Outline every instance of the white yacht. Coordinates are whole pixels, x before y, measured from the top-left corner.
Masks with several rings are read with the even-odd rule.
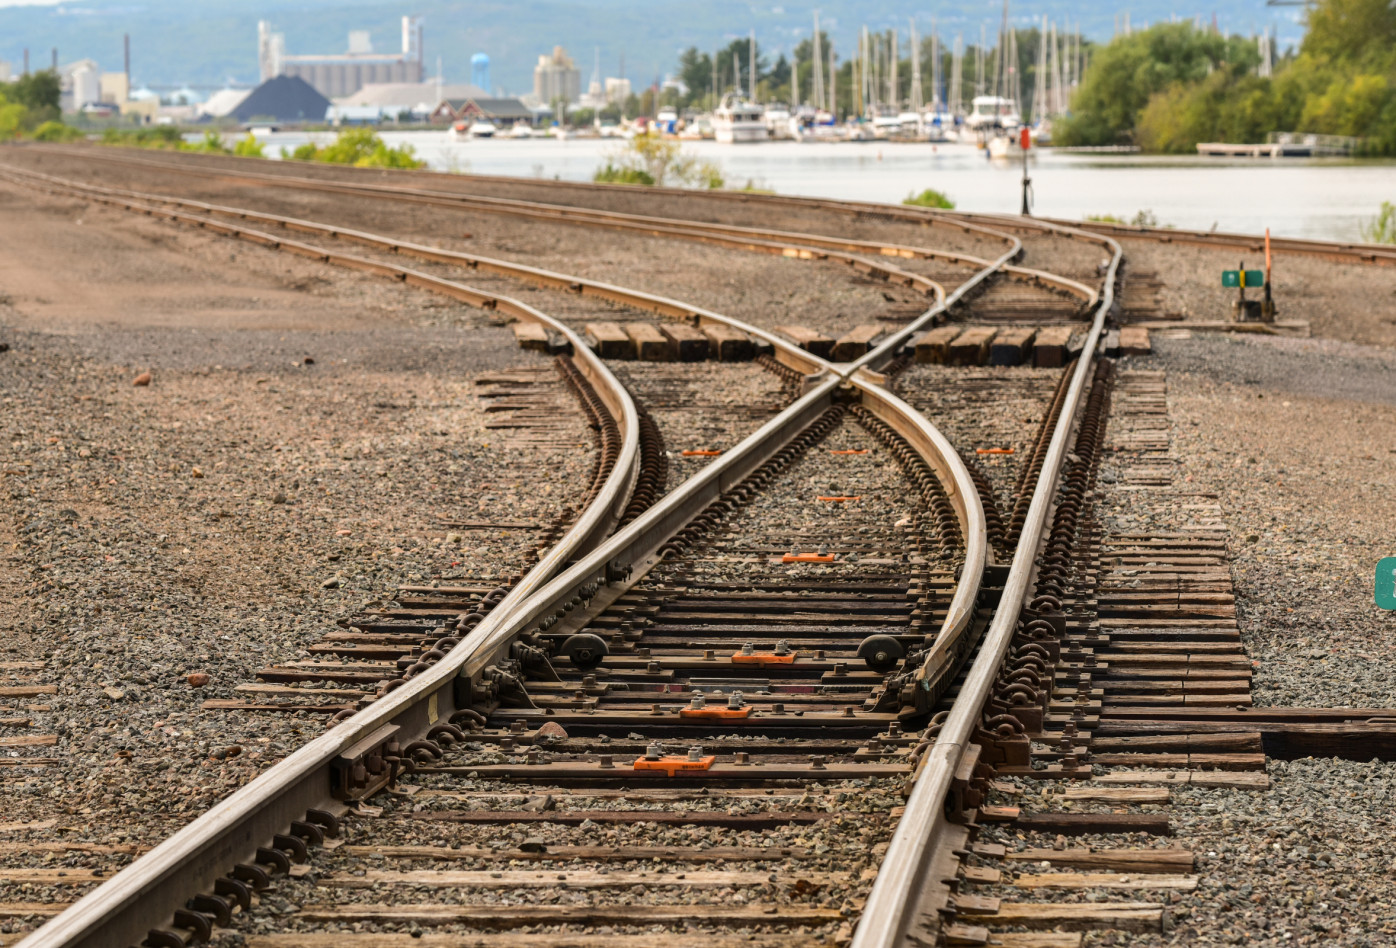
[[[1013,129],[1021,125],[1022,121],[1014,100],[996,96],[977,96],[972,99],[973,108],[971,114],[965,118],[965,125],[973,129],[986,129],[990,128]]]
[[[764,119],[764,111],[760,105],[744,101],[737,94],[727,93],[714,113],[713,120],[714,139],[720,143],[741,143],[762,142],[768,140],[769,132]]]
[[[764,114],[764,120],[768,130],[769,139],[777,140],[783,140],[792,138],[791,121],[791,111],[783,105],[773,104],[766,107]]]

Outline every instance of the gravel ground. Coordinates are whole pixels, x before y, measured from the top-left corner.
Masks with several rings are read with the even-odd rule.
[[[92,164],[75,158],[44,158],[42,171],[81,180],[95,179],[107,185],[176,194],[423,241],[441,247],[509,259],[666,295],[768,328],[785,323],[806,325],[834,335],[884,317],[899,323],[926,310],[931,300],[924,294],[859,274],[842,264],[805,261],[630,233],[548,224],[500,215],[371,200],[346,201],[339,195],[235,185],[223,180],[163,174],[146,169]],[[819,222],[843,235],[854,221],[842,215],[827,215]],[[943,265],[909,261],[916,273],[928,270],[938,276],[947,270]],[[920,231],[921,240],[960,233],[952,227]],[[957,282],[971,271],[955,267],[947,274]],[[38,157],[19,152],[23,162]]]
[[[1392,444],[1396,444],[1396,390],[1391,383],[1396,362],[1387,351],[1318,340],[1201,336],[1155,339],[1155,356],[1124,363],[1168,372],[1172,446],[1181,487],[1218,493],[1230,533],[1240,628],[1255,667],[1254,695],[1259,705],[1396,707],[1392,650],[1393,614],[1380,612],[1372,602],[1372,571],[1376,558],[1390,554],[1390,518],[1379,512],[1393,485]],[[1073,893],[1071,899],[1163,901],[1169,907],[1170,927],[1164,935],[1087,934],[1087,945],[1388,945],[1396,943],[1396,869],[1389,851],[1387,814],[1396,791],[1396,764],[1308,758],[1267,763],[1272,785],[1267,791],[1174,788],[1168,812],[1176,834],[1164,840],[1137,839],[1134,845],[1178,847],[1196,852],[1200,884],[1195,892]],[[1120,837],[1085,837],[1069,845],[1120,846]],[[1012,848],[1027,841],[999,829]],[[1130,511],[1130,495],[1120,494],[1122,512]]]
[[[7,803],[0,861],[10,867],[84,865],[109,869],[138,844],[151,844],[320,730],[321,718],[201,711],[206,698],[228,698],[264,664],[291,658],[340,619],[400,584],[438,577],[506,574],[518,568],[533,537],[525,532],[451,534],[436,522],[442,517],[475,520],[500,507],[512,518],[549,522],[588,478],[594,454],[580,410],[573,442],[548,448],[512,444],[491,430],[473,379],[509,367],[550,366],[549,358],[517,349],[511,332],[472,310],[371,278],[136,218],[0,187],[9,226],[0,230],[0,322],[8,351],[0,352],[0,386],[9,424],[0,462],[9,508],[0,523],[8,604],[0,663],[44,662],[40,669],[3,665],[3,684],[54,683],[57,694],[0,698],[4,738],[57,734],[57,745],[7,748],[0,777]],[[42,901],[74,892],[7,883],[0,901]],[[0,935],[30,927],[31,919],[3,919]],[[45,768],[23,766],[45,756],[58,760]],[[154,376],[145,388],[131,384],[145,370]]]
[[[1396,614],[1378,609],[1373,601],[1373,576],[1377,559],[1396,554],[1389,507],[1396,484],[1396,353],[1321,340],[1263,338],[1235,339],[1196,336],[1191,339],[1159,339],[1153,361],[1169,370],[1175,449],[1195,487],[1219,492],[1230,530],[1240,623],[1245,644],[1256,661],[1254,691],[1257,704],[1396,707],[1396,652],[1391,643]]]
[[[655,193],[632,187],[599,189],[571,183],[523,178],[495,180],[469,175],[375,171],[304,163],[252,162],[220,156],[155,154],[136,151],[141,158],[178,161],[192,165],[329,180],[374,181],[419,188],[618,211],[625,213],[723,223],[739,226],[838,234],[864,239],[915,245],[927,244],[987,258],[999,256],[1006,246],[1002,238],[976,230],[967,231],[956,222],[933,223],[907,222],[878,216],[875,212],[855,216],[813,208],[729,200],[699,191],[681,194]],[[56,160],[51,153],[40,160]]]
[[[1274,295],[1280,320],[1308,320],[1313,336],[1384,347],[1396,346],[1396,267],[1338,262],[1314,257],[1276,253],[1273,268]],[[1164,313],[1180,313],[1188,320],[1230,320],[1235,291],[1221,288],[1220,271],[1236,268],[1243,260],[1250,269],[1263,267],[1263,255],[1233,248],[1221,249],[1158,243],[1134,240],[1123,244],[1130,269],[1156,272],[1165,283],[1161,298]]]
[[[640,894],[645,905],[755,902],[853,909],[866,894],[881,845],[896,824],[888,812],[902,803],[899,781],[863,779],[777,788],[775,800],[754,794],[733,798],[719,791],[707,799],[645,801],[641,787],[619,800],[535,784],[520,798],[520,785],[468,776],[424,774],[414,778],[426,790],[407,796],[381,794],[371,802],[384,808],[380,816],[353,822],[346,841],[351,847],[417,845],[514,849],[528,841],[554,848],[565,846],[795,847],[811,851],[807,856],[714,864],[679,857],[659,864],[643,859],[601,863],[585,859],[555,860],[551,871],[615,872],[646,871],[655,876],[640,891],[628,886],[608,888],[373,883],[354,879],[371,870],[482,868],[477,860],[459,864],[364,855],[356,849],[343,848],[316,857],[313,876],[278,883],[277,891],[237,926],[240,933],[331,930],[345,926],[297,920],[295,911],[308,904],[496,903],[559,905],[632,904]],[[671,588],[677,574],[693,574],[687,582],[871,577],[881,579],[906,541],[899,527],[914,513],[899,465],[858,423],[849,418],[779,475],[761,495],[735,509],[712,540],[684,558],[666,562],[637,584],[636,592]],[[760,831],[647,824],[644,811],[679,810],[736,814],[812,809],[839,813],[838,819],[807,826],[786,825]],[[511,810],[523,807],[545,810],[623,810],[637,813],[627,824],[518,823],[473,825],[409,818],[412,811]],[[495,743],[467,743],[450,748],[440,764],[466,768],[518,760]],[[836,563],[787,565],[773,559],[767,548],[808,548],[821,540],[841,555]],[[702,870],[759,872],[761,882],[703,887],[682,884],[682,874]],[[545,759],[566,760],[602,738],[567,738],[544,745]],[[749,740],[792,746],[753,755],[753,759],[804,759],[795,739],[764,739],[754,733]],[[859,557],[845,554],[835,544],[841,538],[857,538],[871,547]],[[824,492],[859,495],[847,504],[816,502],[813,497]],[[486,869],[541,869],[536,862],[500,860]],[[363,930],[404,930],[402,923],[369,921]],[[810,936],[835,934],[827,925]],[[824,873],[847,873],[832,879],[817,878]],[[832,453],[868,449],[867,455]],[[631,931],[635,926],[615,925],[613,931]],[[631,732],[625,744],[643,740]]]

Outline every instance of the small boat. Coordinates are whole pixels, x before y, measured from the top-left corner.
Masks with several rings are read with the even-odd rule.
[[[659,109],[652,124],[661,136],[671,136],[676,135],[679,118],[677,110],[671,107],[664,107]]]
[[[773,140],[786,140],[793,137],[791,127],[791,113],[784,105],[774,104],[766,107],[764,114],[764,119],[768,132],[769,138]]]
[[[748,143],[768,141],[769,131],[764,120],[764,111],[760,105],[744,101],[732,92],[724,96],[713,117],[714,139],[720,143]]]
[[[1023,123],[1013,99],[996,96],[977,96],[972,99],[972,113],[965,118],[965,125],[973,129],[1015,129]]]
[[[497,127],[487,120],[479,120],[473,121],[461,120],[452,124],[447,134],[449,141],[460,141],[494,137],[498,131]]]
[[[510,130],[507,137],[514,139],[528,139],[534,137],[534,131],[528,123],[522,121],[515,124]]]
[[[1014,143],[1011,137],[1004,135],[991,136],[987,141],[986,146],[990,158],[1001,159],[1009,157],[1010,151]]]

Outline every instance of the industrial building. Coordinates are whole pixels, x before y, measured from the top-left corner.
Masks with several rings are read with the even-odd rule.
[[[280,75],[301,78],[322,95],[332,99],[352,95],[366,85],[376,83],[420,83],[424,79],[422,26],[417,18],[405,15],[402,19],[401,52],[374,53],[369,31],[350,31],[348,51],[342,54],[312,55],[286,55],[283,34],[273,33],[267,21],[259,22],[259,63],[263,82]]]
[[[534,71],[534,84],[533,97],[539,104],[550,105],[559,99],[569,104],[578,101],[581,91],[579,70],[562,46],[555,46],[551,55],[540,55]]]

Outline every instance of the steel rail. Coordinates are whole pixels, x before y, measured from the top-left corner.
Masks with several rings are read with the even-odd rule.
[[[905,285],[914,285],[930,293],[932,280],[860,254],[907,259],[935,259],[981,269],[989,262],[974,255],[883,241],[852,239],[807,233],[660,217],[442,191],[419,190],[384,184],[330,181],[299,176],[201,168],[182,163],[130,156],[81,152],[83,159],[143,167],[154,167],[186,174],[218,177],[304,190],[361,194],[387,199],[435,206],[466,207],[497,214],[526,217],[700,241],[739,250],[756,251],[803,259],[834,259]],[[1088,308],[1098,300],[1094,290],[1079,282],[1047,271],[1005,264],[997,269],[1012,278],[1078,296]],[[972,229],[1021,248],[1021,242],[997,230],[977,225]]]
[[[831,211],[856,216],[890,218],[936,226],[958,226],[967,233],[982,230],[968,222],[1008,222],[1013,216],[903,206],[840,199],[727,191],[719,189],[702,191],[671,187],[650,187],[643,193],[667,196],[684,196],[714,203],[767,204]],[[1148,228],[1125,224],[1045,218],[1016,218],[1017,227],[1026,228],[1040,222],[1034,229],[1045,231],[1060,227],[1091,235],[1208,246],[1233,247],[1255,251],[1263,250],[1263,236],[1171,228]],[[1272,251],[1367,263],[1396,264],[1396,249],[1383,244],[1298,238],[1271,237]],[[393,169],[385,174],[407,178],[432,177],[508,186],[528,186],[561,191],[570,190],[608,194],[635,193],[634,187],[627,185],[535,179],[523,180],[515,177],[477,174],[446,176],[442,172],[420,169]],[[249,163],[265,160],[238,156],[184,155],[190,162],[213,165],[218,162]],[[96,145],[55,146],[26,143],[21,147],[79,154],[92,151]]]
[[[320,235],[434,262],[459,265],[527,280],[551,288],[594,296],[677,319],[724,325],[746,333],[773,347],[781,363],[809,375],[832,370],[833,364],[766,330],[737,319],[675,299],[563,273],[476,254],[446,250],[322,223],[160,195],[84,184],[9,166],[2,166],[0,176],[21,183],[41,182],[62,193],[79,193],[89,198],[155,216],[164,216],[235,235],[257,234],[256,242],[330,262],[404,278],[408,282],[426,286],[432,277],[392,265],[347,257],[273,235],[225,225],[212,220],[165,211],[153,205],[162,204],[195,209],[206,213],[280,226],[293,231]]]
[[[854,934],[851,948],[901,948],[917,916],[918,896],[948,827],[945,809],[951,785],[963,755],[968,746],[1014,634],[1020,606],[1028,590],[1047,517],[1053,507],[1056,484],[1074,424],[1093,367],[1094,355],[1108,314],[1114,304],[1114,283],[1122,257],[1121,245],[1109,238],[1103,238],[1113,251],[1103,292],[1082,352],[1072,376],[1059,421],[1053,433],[998,606],[951,709],[929,751],[922,758],[911,795],[888,848]]]
[[[850,385],[870,400],[870,407],[908,440],[942,479],[967,539],[967,559],[943,633],[964,627],[978,592],[987,546],[982,507],[964,464],[929,422],[890,394],[878,392],[866,378],[848,380],[855,367],[835,366],[750,326],[749,331],[827,373],[804,396],[559,575],[548,581],[541,561],[527,580],[537,591],[512,609],[496,608],[437,664],[298,750],[213,807],[26,938],[27,947],[137,944],[151,927],[164,924],[192,895],[208,889],[230,866],[252,858],[258,846],[312,809],[332,802],[330,767],[335,757],[391,723],[404,734],[419,735],[457,710],[458,679],[489,664],[513,638],[539,616],[589,589],[594,592],[619,573],[647,569],[663,542],[792,440],[831,405],[840,389]],[[416,271],[337,254],[261,232],[99,193],[91,187],[59,188],[50,177],[25,172],[8,180],[49,178],[48,187],[199,225],[274,247],[390,275],[469,300],[508,300]],[[619,488],[614,475],[585,516],[598,519],[623,506],[613,499]],[[525,316],[529,308],[509,299],[507,310]],[[543,561],[555,565],[565,557],[556,550]],[[745,325],[713,313],[706,316],[736,326]],[[986,267],[985,278],[1001,261]],[[877,351],[891,352],[890,341]]]

